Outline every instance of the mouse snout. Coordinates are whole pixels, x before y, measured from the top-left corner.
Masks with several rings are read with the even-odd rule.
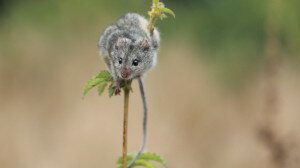
[[[130,75],[130,70],[128,68],[124,68],[121,70],[121,74],[122,78],[128,78]]]

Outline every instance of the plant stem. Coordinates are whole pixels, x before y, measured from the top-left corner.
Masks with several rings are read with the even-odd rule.
[[[154,29],[154,25],[156,18],[152,15],[150,15],[149,23],[148,28],[150,32],[151,37],[153,34]]]
[[[128,117],[129,101],[130,87],[125,86],[124,89],[124,111],[123,128],[123,153],[122,160],[123,166],[121,167],[126,168],[127,168],[127,145],[128,129]],[[129,84],[125,84],[130,86],[131,85],[130,81]]]
[[[264,126],[261,132],[262,138],[266,145],[269,149],[271,154],[273,166],[276,167],[281,168],[286,166],[286,160],[288,159],[289,155],[287,147],[283,139],[279,137],[278,132],[278,127],[276,121],[276,117],[278,117],[278,113],[280,112],[279,103],[278,77],[278,73],[280,66],[281,47],[280,44],[280,30],[281,4],[281,0],[268,0],[268,13],[267,19],[265,53],[265,80],[266,84],[265,97],[265,117]]]

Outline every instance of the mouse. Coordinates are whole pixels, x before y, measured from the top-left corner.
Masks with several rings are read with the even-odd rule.
[[[138,80],[143,106],[143,141],[139,151],[128,165],[128,168],[132,167],[134,163],[142,153],[145,147],[147,136],[147,120],[148,112],[147,101],[144,86],[143,78],[145,73],[152,69],[156,65],[158,52],[160,45],[160,36],[159,32],[155,26],[151,33],[148,29],[148,20],[144,17],[135,13],[127,13],[121,17],[113,24],[107,27],[101,35],[98,44],[99,52],[106,66],[113,78],[113,89],[115,95],[119,95],[121,90],[121,85],[123,81],[128,81],[136,79]]]
[[[160,40],[159,31],[155,28],[151,35],[147,27],[149,21],[142,16],[138,14],[134,13],[128,13],[118,19],[115,23],[106,28],[100,37],[98,45],[100,53],[107,67],[113,78],[114,83],[113,85],[114,93],[119,95],[120,91],[120,85],[122,80],[130,80],[135,79],[141,77],[156,64],[157,57],[157,53],[159,48]]]

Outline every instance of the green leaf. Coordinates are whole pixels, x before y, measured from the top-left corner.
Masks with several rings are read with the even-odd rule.
[[[84,88],[83,95],[85,96],[90,90],[96,86],[98,86],[98,92],[100,96],[103,92],[108,82],[111,82],[113,79],[109,71],[103,70],[105,71],[102,71],[96,75],[91,79],[88,81]]]
[[[156,168],[153,164],[146,160],[136,160],[133,166],[131,167],[143,166],[147,168]]]
[[[100,78],[106,81],[111,81],[112,79],[112,77],[109,71],[104,70],[100,72],[96,77],[96,78]]]
[[[112,97],[114,95],[114,91],[112,83],[109,87],[108,92],[109,90],[109,97]]]
[[[166,15],[162,13],[160,16],[161,21],[162,20],[168,17],[166,16],[168,15]]]
[[[167,8],[163,7],[165,8],[161,8],[162,13],[163,12],[171,15],[175,18],[175,14],[171,9]]]
[[[146,160],[155,161],[162,164],[162,165],[166,166],[166,162],[163,158],[162,160],[162,157],[157,154],[153,153],[145,152],[143,152],[138,159]]]
[[[96,86],[100,83],[104,81],[103,80],[99,78],[93,77],[95,78],[93,78],[87,82],[86,86],[85,84],[83,95],[85,96],[92,88]]]
[[[156,168],[152,163],[146,160],[141,160],[139,159],[135,161],[134,165],[131,166],[133,167],[142,166],[148,168]],[[122,163],[118,163],[117,168],[122,168]],[[130,163],[130,161],[128,161],[126,162]]]
[[[102,94],[104,91],[108,83],[108,82],[103,81],[105,82],[100,82],[98,85],[98,94],[99,96],[102,95]]]
[[[143,166],[148,168],[150,162],[150,168],[152,168],[151,165],[150,161],[154,161],[159,163],[166,167],[166,163],[165,160],[161,159],[163,158],[157,154],[153,153],[145,152],[143,152],[138,158],[135,162],[133,166],[133,167],[138,166]],[[127,156],[127,163],[130,163],[134,157],[136,155],[130,154],[128,155]],[[122,157],[119,157],[117,161],[117,167],[120,168],[122,167]],[[147,162],[148,164],[146,165],[143,163]]]

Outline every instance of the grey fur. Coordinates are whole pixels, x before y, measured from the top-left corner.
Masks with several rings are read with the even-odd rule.
[[[117,20],[117,22],[106,29],[100,37],[98,45],[100,53],[102,57],[114,79],[115,94],[118,94],[120,86],[120,82],[123,80],[127,80],[138,79],[143,105],[144,114],[143,121],[143,140],[141,148],[133,159],[129,164],[128,168],[131,168],[135,161],[140,156],[143,151],[145,147],[147,134],[147,111],[148,113],[146,97],[142,78],[143,74],[153,67],[156,63],[156,58],[160,43],[160,38],[159,33],[155,27],[153,34],[151,36],[147,29],[148,21],[143,17],[137,14],[133,13],[128,13]],[[122,77],[122,72],[124,68],[129,69],[130,74],[127,78]],[[133,62],[138,60],[138,65],[134,66]],[[120,63],[120,59],[122,59],[122,63]]]

